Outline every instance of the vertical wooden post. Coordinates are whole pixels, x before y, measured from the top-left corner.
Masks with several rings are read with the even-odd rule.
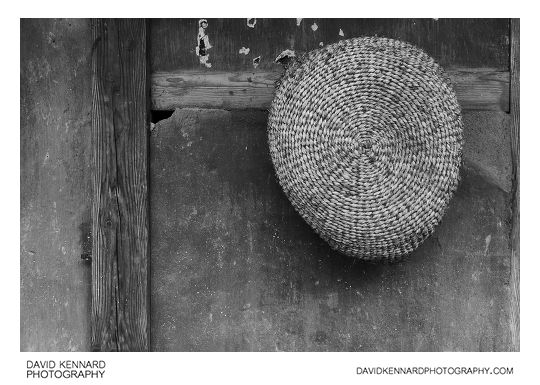
[[[520,150],[519,140],[520,136],[520,68],[520,19],[511,19],[510,38],[511,38],[510,69],[510,103],[510,112],[512,117],[511,138],[511,144],[513,186],[512,191],[512,232],[511,237],[512,249],[511,272],[511,340],[513,351],[520,351],[520,247],[519,242],[520,238],[519,234],[520,228],[520,210],[519,206],[520,200],[520,168],[519,164]]]
[[[92,264],[92,349],[96,351],[147,351],[149,347],[149,273],[148,162],[148,118],[149,94],[147,86],[147,30],[146,21],[141,19],[119,20],[96,19],[92,21],[93,50],[92,55],[92,135],[93,157],[92,173],[93,189],[92,225],[93,237]]]

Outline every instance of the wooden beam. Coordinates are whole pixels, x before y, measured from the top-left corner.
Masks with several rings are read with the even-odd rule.
[[[152,75],[151,82],[151,96],[152,110],[173,110],[177,108],[192,107],[230,109],[268,109],[274,96],[274,86],[281,74],[281,70],[277,69],[270,72],[235,72],[193,71],[157,72]],[[447,71],[451,78],[459,100],[464,110],[484,110],[509,111],[509,72],[486,68],[454,68]]]
[[[148,252],[149,248],[148,189],[148,114],[147,77],[147,31],[145,19],[115,20],[96,19],[92,21],[93,50],[92,55],[92,140],[93,166],[91,170],[93,186],[92,228],[93,236],[92,265],[92,289],[91,346],[94,351],[145,351],[149,349],[149,315]]]
[[[519,163],[520,159],[520,76],[520,19],[512,19],[510,25],[511,50],[510,54],[511,94],[511,107],[510,111],[512,119],[511,136],[511,147],[513,184],[512,195],[512,231],[511,236],[512,252],[510,286],[511,293],[510,314],[511,343],[514,351],[520,351],[520,243],[520,206],[520,167]]]

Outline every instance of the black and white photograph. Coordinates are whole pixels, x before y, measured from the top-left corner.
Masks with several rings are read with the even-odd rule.
[[[105,379],[115,356],[103,352],[141,352],[200,353],[277,352],[405,353],[412,359],[416,353],[521,352],[520,331],[520,18],[415,17],[363,17],[361,12],[340,17],[215,17],[201,4],[194,17],[162,12],[166,18],[20,18],[20,189],[19,352],[40,357],[24,359],[19,375],[27,381]],[[510,381],[515,372],[509,360],[478,369],[473,361],[458,367],[430,364],[380,364],[398,369],[392,381],[419,374],[453,375]],[[351,368],[352,380],[363,381],[362,374],[374,374],[359,361]],[[66,362],[46,354],[63,353]]]

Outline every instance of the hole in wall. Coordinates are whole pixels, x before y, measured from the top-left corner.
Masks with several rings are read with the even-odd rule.
[[[155,124],[162,120],[170,118],[173,115],[174,111],[172,110],[151,110],[150,115],[150,121]]]

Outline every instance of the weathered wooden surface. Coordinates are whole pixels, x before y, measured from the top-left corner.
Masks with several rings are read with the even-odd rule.
[[[269,107],[274,91],[274,82],[281,72],[281,66],[273,61],[285,48],[303,52],[343,39],[365,35],[376,35],[404,40],[423,48],[451,73],[463,109],[509,111],[508,71],[509,31],[509,19],[302,19],[297,26],[297,19],[258,19],[253,28],[248,27],[246,19],[208,19],[208,26],[205,30],[211,46],[207,51],[211,68],[202,65],[196,53],[198,19],[152,19],[151,24],[151,40],[150,57],[152,69],[152,108],[156,110],[173,110],[177,108],[194,107],[230,109],[265,109]],[[260,57],[258,65],[254,66],[253,59]]]
[[[282,72],[279,64],[273,71],[265,72],[242,72],[194,71],[182,70],[171,72],[156,72],[152,74],[151,87],[152,110],[173,110],[177,108],[193,107],[229,109],[269,109],[275,90],[275,83],[279,78]],[[486,110],[509,111],[509,71],[498,71],[492,68],[452,68],[447,70],[452,80],[458,99],[463,110]]]
[[[81,254],[88,254],[91,248],[90,233],[90,148],[91,74],[90,69],[91,35],[89,20],[22,19],[20,24],[21,42],[20,82],[21,86],[20,171],[20,232],[20,351],[84,351],[90,349],[90,266],[81,259]]]
[[[490,67],[505,71],[509,71],[509,19],[311,19],[302,19],[298,27],[296,19],[257,19],[254,28],[247,27],[247,19],[208,19],[208,26],[205,31],[212,46],[208,51],[211,68],[207,69],[199,63],[199,58],[196,54],[198,19],[151,19],[151,39],[150,54],[152,71],[195,70],[241,72],[253,70],[253,59],[260,56],[260,63],[256,69],[263,71],[273,71],[277,65],[272,61],[284,50],[291,49],[305,51],[320,47],[321,42],[326,45],[342,39],[366,35],[376,35],[403,40],[421,47],[444,67],[452,66],[471,67]],[[247,55],[239,53],[242,47],[251,49]],[[316,30],[311,30],[314,23],[318,26]],[[341,28],[344,36],[338,35]]]
[[[511,239],[512,245],[511,296],[511,325],[510,323],[513,350],[520,351],[520,243],[520,146],[519,142],[520,134],[520,19],[511,19],[511,25],[511,115],[512,119],[511,134],[512,174],[512,180],[513,184],[512,189],[512,232]]]
[[[102,351],[143,351],[149,349],[148,238],[148,204],[147,165],[148,141],[146,41],[146,22],[142,20],[110,20],[98,19],[92,21],[92,40],[93,44],[92,67],[92,137],[93,161],[92,166],[93,190],[92,224],[93,240],[92,269],[92,349]]]
[[[465,143],[465,165],[460,186],[441,224],[433,235],[406,262],[392,265],[371,265],[334,253],[295,212],[276,181],[268,153],[266,134],[267,112],[183,109],[155,126],[150,140],[151,155],[152,317],[152,350],[253,351],[501,351],[512,350],[510,323],[512,310],[511,306],[510,193],[487,181],[475,167],[489,163],[500,180],[507,178],[507,171],[497,169],[499,163],[488,155],[470,160],[476,148]],[[488,130],[492,112],[465,113],[465,137],[480,142],[488,136],[491,144],[507,139],[508,126],[497,127],[495,131]],[[509,156],[509,149],[500,156]]]

